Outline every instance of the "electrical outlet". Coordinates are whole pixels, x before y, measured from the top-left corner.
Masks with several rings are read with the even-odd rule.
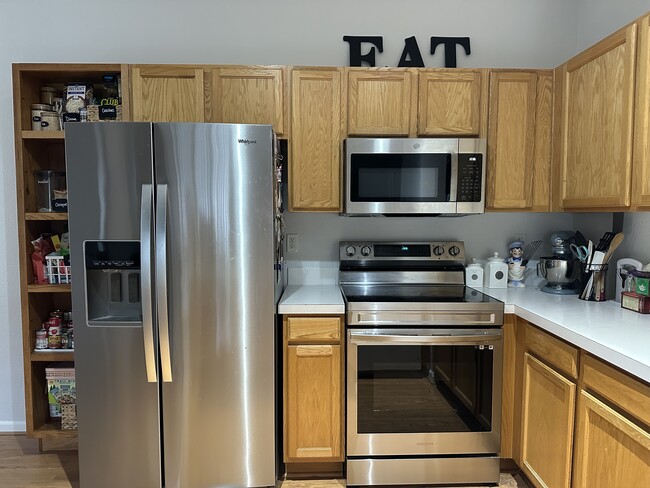
[[[515,241],[521,241],[526,242],[526,234],[524,233],[516,233],[515,236]]]
[[[296,234],[287,234],[287,252],[294,252],[292,253],[298,252],[298,235]]]

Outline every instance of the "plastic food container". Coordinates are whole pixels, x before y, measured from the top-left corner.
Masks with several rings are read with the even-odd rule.
[[[54,111],[41,111],[41,121],[40,123],[42,131],[57,131],[61,130],[60,123],[59,114]]]
[[[50,171],[35,171],[36,191],[36,203],[38,212],[51,212],[55,211],[52,201],[55,197],[54,190],[61,191],[66,191],[66,181],[64,172]]]
[[[41,115],[43,111],[52,111],[52,106],[45,104],[32,104],[31,106],[32,126],[32,130],[39,131],[41,130]]]
[[[41,103],[45,104],[52,105],[53,101],[53,98],[59,96],[59,90],[53,87],[44,86],[40,88],[40,97]]]

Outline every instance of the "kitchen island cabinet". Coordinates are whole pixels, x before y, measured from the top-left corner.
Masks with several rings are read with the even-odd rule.
[[[134,121],[151,122],[205,122],[204,70],[203,66],[179,65],[132,65],[131,70],[132,87],[131,96]]]
[[[296,316],[288,315],[283,318],[284,368],[283,376],[284,406],[284,463],[317,463],[332,462],[341,463],[344,459],[344,403],[344,383],[343,379],[344,365],[343,317],[339,316]]]
[[[550,206],[550,187],[553,85],[553,73],[549,70],[491,70],[490,79],[486,204],[487,210],[500,211],[548,211]]]
[[[344,88],[341,68],[291,68],[291,123],[292,131],[289,149],[289,211],[316,211],[337,212],[341,211],[341,145],[345,113],[342,109],[342,92]]]

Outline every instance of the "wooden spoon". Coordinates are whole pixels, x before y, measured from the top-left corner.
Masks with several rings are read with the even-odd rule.
[[[622,242],[624,238],[624,233],[620,232],[613,237],[604,257],[602,263],[607,264],[611,256]]]

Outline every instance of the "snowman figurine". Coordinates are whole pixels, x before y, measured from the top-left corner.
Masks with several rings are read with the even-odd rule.
[[[508,287],[525,287],[524,280],[524,274],[526,267],[523,263],[523,241],[515,241],[509,244],[509,249],[510,257],[503,261],[508,264]]]

